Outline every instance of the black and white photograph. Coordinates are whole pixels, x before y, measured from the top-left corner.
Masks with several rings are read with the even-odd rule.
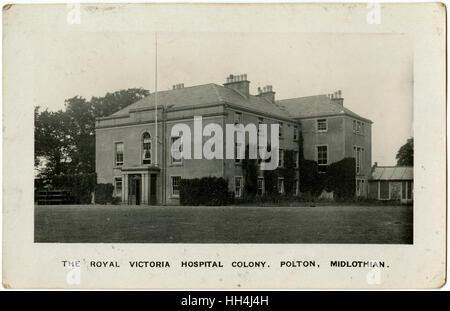
[[[271,267],[313,269],[381,269],[388,279],[395,262],[402,262],[401,250],[434,249],[431,244],[423,245],[425,230],[440,243],[443,232],[441,196],[433,195],[434,201],[421,200],[423,193],[443,193],[440,188],[419,181],[440,170],[445,142],[445,120],[430,121],[424,111],[440,111],[445,93],[445,59],[441,41],[422,38],[446,36],[440,4],[246,4],[71,4],[55,5],[14,5],[4,8],[3,30],[4,80],[4,115],[15,115],[12,102],[20,103],[23,117],[16,118],[15,126],[25,126],[22,137],[6,132],[3,145],[11,141],[3,163],[6,175],[10,165],[19,166],[9,196],[27,194],[19,209],[4,210],[6,232],[17,232],[16,221],[27,227],[26,241],[42,254],[59,248],[58,263],[63,269],[85,263],[89,269],[120,268],[143,259],[127,249],[148,250],[150,267],[160,270],[179,265],[173,258],[181,258],[181,267],[227,268],[222,252],[237,256],[230,267],[255,268],[261,273]],[[339,277],[319,285],[308,271],[310,286],[339,286]],[[229,286],[261,286],[252,278],[236,282]],[[371,273],[365,270],[361,282],[371,285]],[[186,256],[168,254],[178,246]],[[22,148],[27,148],[27,160],[21,166]],[[443,68],[444,72],[428,72],[423,68]],[[400,253],[387,259],[385,249]],[[429,131],[429,142],[419,136]],[[437,223],[421,213],[436,216]],[[27,190],[20,190],[19,176]],[[152,281],[154,287],[167,281]],[[111,259],[120,254],[125,261]],[[108,288],[111,283],[95,282]],[[204,287],[223,286],[216,282]],[[264,254],[276,256],[272,262]],[[211,261],[213,266],[198,264]]]
[[[352,243],[413,244],[413,161],[414,157],[412,45],[404,35],[305,34],[235,33],[152,33],[112,35],[100,32],[83,36],[82,42],[97,42],[96,50],[85,50],[86,45],[67,35],[50,49],[65,56],[73,48],[77,49],[70,59],[47,58],[50,52],[43,42],[35,58],[47,77],[58,82],[39,89],[35,110],[35,242],[244,243]],[[260,149],[279,153],[263,160]],[[256,156],[251,156],[251,148],[257,149]],[[278,135],[271,137],[275,125]]]

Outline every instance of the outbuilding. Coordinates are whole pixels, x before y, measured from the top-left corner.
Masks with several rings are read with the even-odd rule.
[[[413,167],[399,166],[379,166],[375,165],[372,169],[372,173],[369,182],[369,198],[381,200],[401,201],[403,203],[413,203]]]

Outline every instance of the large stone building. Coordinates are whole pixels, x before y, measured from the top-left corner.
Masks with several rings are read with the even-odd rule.
[[[345,157],[357,157],[357,194],[365,195],[367,187],[367,178],[370,173],[371,159],[371,122],[345,108],[340,94],[313,96],[277,101],[271,85],[259,90],[257,95],[250,94],[249,87],[250,83],[245,75],[234,76],[230,75],[222,86],[214,83],[190,87],[185,87],[181,84],[174,86],[172,90],[153,93],[147,97],[107,117],[96,119],[96,168],[98,183],[113,183],[115,196],[120,197],[125,204],[179,204],[179,183],[181,179],[211,176],[222,177],[228,180],[230,191],[234,191],[237,197],[242,196],[244,185],[242,162],[236,159],[174,159],[170,151],[172,142],[177,138],[171,136],[172,127],[180,123],[187,124],[194,132],[194,116],[202,116],[203,128],[212,123],[219,124],[225,129],[226,124],[279,124],[280,131],[279,136],[280,158],[279,163],[282,167],[284,150],[292,150],[298,155],[298,138],[301,130],[304,137],[304,158],[318,161],[320,171],[325,171],[328,165]],[[265,194],[263,175],[260,172],[258,179],[258,194]],[[294,193],[298,194],[299,174],[297,169]],[[284,192],[284,182],[281,177],[278,181],[279,192]],[[246,148],[237,144],[236,149]],[[226,138],[224,129],[224,151]],[[204,143],[209,137],[202,137]]]

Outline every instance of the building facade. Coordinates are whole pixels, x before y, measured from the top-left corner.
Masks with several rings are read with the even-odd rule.
[[[355,196],[367,197],[368,187],[367,183],[371,172],[371,156],[372,152],[371,145],[371,129],[372,121],[358,115],[345,107],[341,92],[340,90],[333,94],[312,96],[281,100],[276,103],[284,107],[298,123],[303,137],[303,154],[305,159],[316,161],[318,165],[319,171],[325,172],[331,163],[337,162],[345,158],[354,158],[356,167]]]
[[[107,117],[96,119],[96,170],[98,183],[112,183],[114,187],[114,195],[121,198],[123,203],[132,204],[179,204],[180,179],[199,178],[209,176],[222,177],[228,180],[229,190],[234,192],[236,197],[242,197],[244,186],[244,174],[241,161],[237,159],[175,159],[171,153],[171,145],[178,137],[172,137],[172,128],[178,124],[185,124],[192,133],[198,131],[203,132],[211,124],[219,124],[224,130],[223,149],[225,154],[227,136],[225,129],[227,124],[256,124],[269,124],[267,136],[270,138],[270,124],[278,124],[280,129],[279,138],[280,156],[279,165],[283,166],[283,155],[286,150],[294,150],[294,155],[298,155],[298,141],[301,130],[303,133],[305,158],[318,161],[320,169],[347,156],[352,157],[361,153],[359,176],[365,183],[370,169],[370,121],[360,117],[325,95],[328,100],[328,114],[320,113],[312,115],[293,108],[295,101],[304,101],[305,98],[277,101],[271,86],[259,88],[257,96],[249,93],[250,83],[245,75],[234,76],[230,75],[223,85],[209,84],[187,87],[181,84],[174,86],[172,90],[152,93],[147,97]],[[260,171],[258,178],[258,194],[263,195],[265,191],[263,175]],[[298,195],[299,174],[296,168],[294,193]],[[200,129],[194,127],[194,117],[202,117],[202,124]],[[246,134],[246,142],[242,145],[235,144],[235,150],[244,150],[249,138]],[[282,178],[278,181],[279,193],[284,192],[284,184]],[[353,132],[354,121],[358,121],[359,134]],[[333,113],[337,104],[345,113]],[[201,135],[203,144],[211,137]],[[191,150],[195,149],[192,143]]]

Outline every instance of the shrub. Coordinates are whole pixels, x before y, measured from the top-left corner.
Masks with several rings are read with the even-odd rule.
[[[64,190],[70,190],[72,196],[75,204],[91,204],[91,193],[94,192],[96,183],[96,176],[95,172],[90,174],[82,174],[64,175],[66,174],[59,175],[55,175],[49,180],[45,183],[51,185],[52,188]]]
[[[200,205],[206,205],[215,206],[228,204],[230,200],[230,194],[228,190],[228,183],[224,178],[212,177],[202,177],[204,178],[186,179],[182,179],[180,183],[180,205],[191,205],[195,206]]]
[[[112,184],[110,183],[106,183],[108,184],[97,184],[95,188],[95,203],[99,204],[103,204],[112,203],[113,201],[113,192],[114,188]]]
[[[335,192],[334,193],[335,198],[339,200],[346,200],[353,199],[355,191],[355,158],[345,158],[340,161],[330,164],[326,173],[318,173],[317,168],[317,164],[315,161],[305,160],[300,161],[300,190],[302,193],[306,193],[313,197],[319,196],[323,190]]]
[[[355,158],[345,158],[340,161],[333,163],[328,167],[326,188],[334,192],[335,197],[340,200],[348,200],[354,198],[355,190],[355,179],[356,175],[355,164]]]

